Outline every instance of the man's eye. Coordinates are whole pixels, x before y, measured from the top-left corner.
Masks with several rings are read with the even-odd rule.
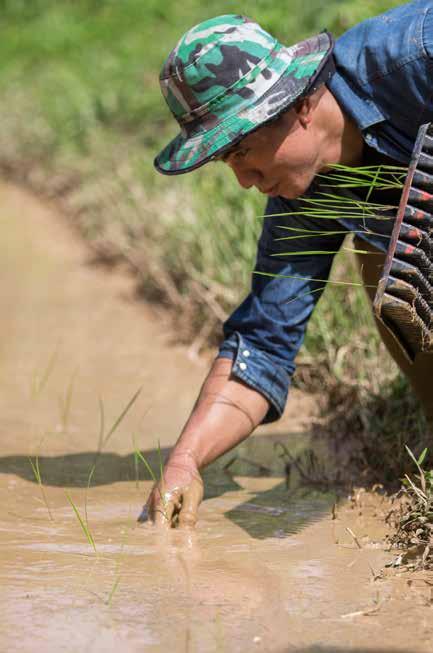
[[[248,152],[248,150],[246,149],[240,149],[242,150],[237,150],[234,154],[233,152],[233,157],[236,159],[240,159],[245,157]]]
[[[233,151],[230,151],[220,156],[215,159],[217,161],[221,161],[225,163],[230,164],[230,162],[239,160],[245,157],[250,149],[244,148]]]

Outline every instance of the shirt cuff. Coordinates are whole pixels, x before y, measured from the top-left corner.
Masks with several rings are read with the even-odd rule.
[[[271,356],[262,350],[258,349],[238,332],[234,332],[221,345],[217,358],[228,358],[234,360],[231,374],[262,394],[270,403],[269,409],[261,423],[268,423],[278,420],[283,413],[287,400],[290,378],[286,370],[281,366],[275,363]]]

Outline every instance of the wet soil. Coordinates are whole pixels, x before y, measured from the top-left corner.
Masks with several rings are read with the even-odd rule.
[[[394,556],[383,547],[385,503],[380,496],[361,493],[356,501],[344,502],[335,510],[336,493],[286,484],[284,462],[275,443],[282,442],[295,454],[309,444],[308,421],[314,411],[314,400],[294,391],[285,418],[276,426],[265,428],[206,472],[207,493],[195,532],[161,532],[135,522],[151,485],[133,453],[137,446],[156,471],[159,465],[158,440],[163,454],[176,438],[205,375],[205,366],[189,359],[187,350],[175,346],[162,317],[133,299],[133,281],[118,271],[110,273],[89,265],[87,250],[57,215],[18,189],[0,185],[0,300],[1,304],[0,339],[0,651],[64,651],[145,651],[206,652],[210,651],[421,652],[433,651],[432,577],[376,575]],[[141,394],[97,457],[102,413],[107,433],[139,387]],[[96,553],[85,537],[68,495],[84,519],[85,506]],[[36,481],[29,458],[38,464],[44,488]],[[91,486],[87,491],[89,473],[96,460]]]

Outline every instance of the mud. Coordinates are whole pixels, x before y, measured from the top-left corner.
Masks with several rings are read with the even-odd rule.
[[[58,216],[16,188],[1,186],[0,321],[0,497],[0,651],[128,651],[209,652],[213,651],[414,652],[433,651],[432,589],[427,576],[377,576],[393,555],[382,547],[386,506],[380,496],[363,494],[335,509],[335,493],[286,485],[284,464],[274,444],[282,441],[293,453],[308,445],[307,416],[313,408],[309,399],[294,392],[287,414],[277,428],[264,429],[205,473],[206,495],[196,530],[160,532],[136,521],[151,484],[133,452],[137,446],[157,473],[159,439],[163,455],[176,438],[206,370],[188,358],[187,351],[174,345],[162,318],[134,301],[131,281],[126,275],[90,267],[86,250]],[[97,457],[102,411],[107,432],[140,386],[141,394]],[[69,502],[67,492],[84,518],[85,506],[97,553],[89,544]],[[39,462],[44,494],[33,473],[29,458]],[[85,488],[95,459],[97,464],[89,491]]]

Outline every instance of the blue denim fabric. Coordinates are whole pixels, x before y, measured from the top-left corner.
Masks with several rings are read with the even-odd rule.
[[[234,359],[232,374],[266,397],[271,405],[263,422],[270,422],[279,418],[284,410],[291,378],[295,369],[295,358],[303,341],[309,318],[322,293],[329,275],[334,255],[341,245],[348,231],[359,231],[358,235],[385,252],[393,222],[366,222],[362,220],[327,220],[285,215],[280,217],[266,217],[258,246],[257,260],[250,293],[224,324],[224,341],[220,347],[219,356]],[[433,119],[433,3],[429,0],[417,0],[359,24],[337,40],[335,50],[336,72],[327,85],[346,114],[350,116],[363,134],[366,145],[396,161],[408,164],[419,126]],[[290,201],[279,197],[268,200],[266,215],[296,211],[299,200]],[[277,240],[288,235],[284,225],[318,232],[303,239]],[[315,181],[307,194],[313,196],[322,187]],[[322,251],[317,255],[304,255],[301,251]]]
[[[220,349],[219,356],[234,358],[233,374],[265,396],[271,404],[264,422],[275,421],[284,410],[291,377],[295,369],[294,359],[303,341],[308,320],[325,286],[325,282],[313,280],[328,278],[334,255],[328,253],[310,257],[296,251],[315,250],[337,251],[345,236],[346,229],[341,227],[342,234],[327,236],[315,235],[307,238],[281,241],[275,239],[287,235],[279,226],[286,225],[299,228],[336,231],[335,220],[320,220],[314,221],[298,216],[266,217],[259,242],[257,259],[251,292],[224,325],[225,340]],[[266,214],[281,213],[296,209],[296,203],[280,198],[269,199]],[[267,274],[284,275],[279,277],[263,276]],[[284,256],[289,250],[291,255]]]
[[[433,3],[429,0],[417,0],[363,22],[351,29],[338,39],[335,46],[336,72],[328,83],[329,88],[341,106],[363,133],[366,143],[388,156],[404,163],[409,162],[419,125],[433,120],[433,88],[431,83],[433,72]]]

